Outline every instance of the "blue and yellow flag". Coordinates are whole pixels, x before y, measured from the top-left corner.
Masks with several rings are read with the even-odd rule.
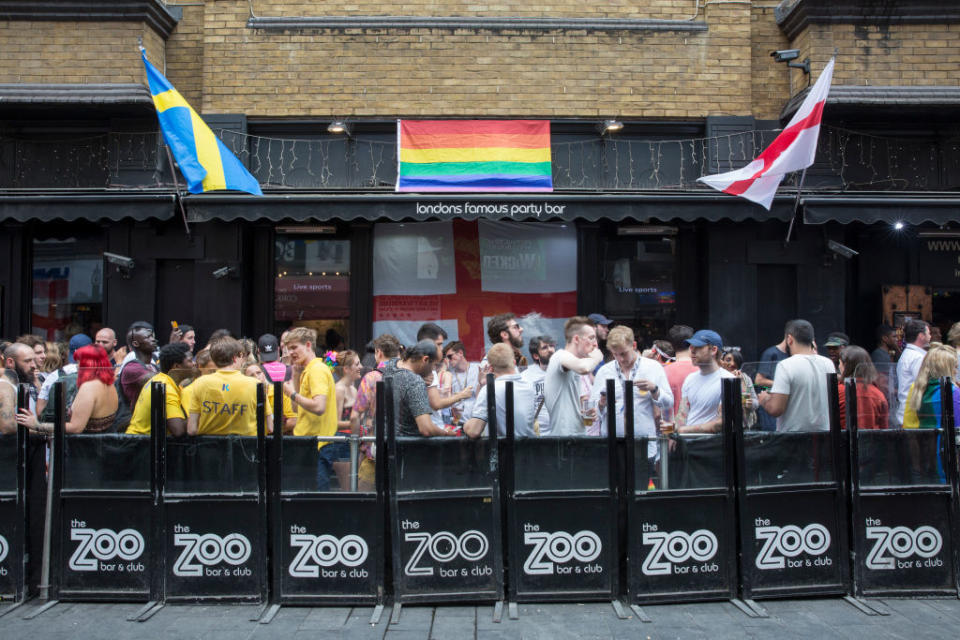
[[[256,195],[263,195],[259,183],[246,169],[235,155],[231,153],[170,83],[146,58],[145,50],[141,49],[150,89],[164,138],[174,155],[191,193],[200,193],[217,190],[237,190]]]

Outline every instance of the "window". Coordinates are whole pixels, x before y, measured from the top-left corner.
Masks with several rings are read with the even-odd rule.
[[[275,320],[277,334],[292,326],[307,326],[318,332],[318,348],[343,349],[349,343],[348,320],[350,313],[350,240],[279,233],[276,237],[275,256],[276,269],[275,286]]]
[[[675,275],[675,238],[668,236],[652,236],[640,238],[610,238],[606,243],[603,262],[603,310],[613,319],[629,325],[639,332],[636,339],[646,347],[652,340],[666,336],[668,328],[674,324],[676,312]]]
[[[40,236],[33,242],[33,296],[31,332],[52,341],[65,340],[80,332],[92,337],[102,327],[103,309],[103,266],[101,234],[78,234],[74,237],[47,239]]]

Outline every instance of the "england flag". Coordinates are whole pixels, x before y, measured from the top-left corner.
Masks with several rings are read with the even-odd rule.
[[[784,130],[754,161],[742,168],[734,171],[702,177],[697,180],[725,193],[740,196],[757,203],[769,210],[776,191],[785,174],[807,168],[814,163],[823,109],[829,92],[835,61],[832,57],[800,107]]]

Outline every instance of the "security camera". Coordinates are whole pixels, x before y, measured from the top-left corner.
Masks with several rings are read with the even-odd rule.
[[[830,251],[845,258],[850,259],[858,255],[859,252],[838,242],[829,239],[827,245]]]
[[[800,49],[788,49],[786,50],[779,50],[775,51],[770,54],[774,58],[776,62],[784,62],[796,59],[800,56]]]
[[[215,279],[222,279],[227,277],[235,273],[235,268],[228,266],[224,266],[213,271],[212,274]]]
[[[122,269],[130,270],[134,268],[135,262],[133,258],[109,252],[103,252],[103,257],[111,264],[113,264]]]

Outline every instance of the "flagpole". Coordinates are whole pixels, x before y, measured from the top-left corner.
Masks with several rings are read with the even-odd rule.
[[[789,244],[792,232],[792,231],[797,214],[798,211],[803,183],[805,179],[807,168],[804,168],[798,185],[794,207],[785,242]]]
[[[181,215],[188,238],[191,236],[191,231],[188,224],[187,218],[180,194],[179,182],[177,178],[177,173],[169,146],[165,143],[164,146],[175,185],[176,195],[176,201],[179,207]]]

